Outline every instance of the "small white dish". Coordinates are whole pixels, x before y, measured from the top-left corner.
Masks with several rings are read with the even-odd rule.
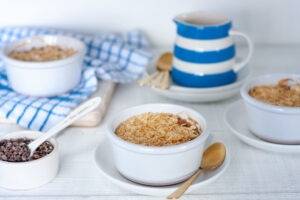
[[[107,136],[112,145],[112,156],[117,169],[122,175],[135,182],[155,186],[169,185],[184,181],[197,171],[201,162],[204,149],[209,133],[205,118],[195,110],[182,106],[170,104],[145,104],[126,109],[120,112],[109,121],[107,125]],[[124,121],[131,117],[148,112],[163,112],[178,115],[195,120],[201,128],[201,134],[192,140],[175,145],[163,146],[148,146],[131,143],[122,139],[115,134],[116,128]]]
[[[7,45],[3,49],[1,56],[5,64],[9,82],[12,88],[16,91],[25,95],[45,97],[59,95],[64,93],[74,88],[80,81],[83,64],[83,61],[86,50],[85,44],[79,40],[75,38],[65,36],[53,35],[40,35],[18,40]],[[41,47],[48,45],[57,45],[64,48],[72,48],[77,52],[73,55],[64,59],[40,62],[22,61],[11,58],[7,55],[14,50],[28,50],[34,47]]]
[[[223,100],[231,97],[238,94],[241,87],[250,75],[250,71],[249,67],[245,67],[245,68],[241,70],[238,74],[238,80],[235,82],[231,84],[217,87],[205,88],[195,88],[183,87],[176,85],[173,82],[168,90],[164,90],[156,88],[150,88],[159,95],[172,99],[188,102],[211,102]]]
[[[115,184],[122,188],[138,194],[156,196],[166,196],[173,192],[174,190],[178,188],[180,184],[165,186],[158,187],[139,184],[131,181],[127,179],[119,173],[115,166],[114,162],[111,158],[112,151],[111,146],[107,140],[103,140],[96,149],[95,154],[95,161],[102,175]],[[229,165],[230,161],[230,153],[227,147],[226,152],[226,158],[223,164],[217,169],[215,171],[207,172],[196,180],[188,190],[187,193],[194,191],[208,184],[210,184],[217,180],[225,171]]]
[[[30,151],[30,157],[43,142],[48,141],[54,146],[53,150],[47,155],[38,159],[25,162],[9,162],[0,160],[0,187],[16,190],[25,190],[35,188],[45,184],[52,180],[56,175],[58,171],[59,167],[59,153],[58,144],[53,137],[56,135],[75,121],[81,118],[93,110],[99,105],[101,101],[101,97],[94,97],[81,105],[72,111],[68,116],[55,126],[54,126],[45,133],[34,131],[20,131],[6,134],[0,138],[0,140],[4,139],[21,138],[26,138],[34,140],[27,145]]]
[[[36,188],[41,186],[51,181],[56,175],[58,171],[59,167],[59,153],[58,144],[55,139],[51,138],[49,141],[54,147],[53,151],[49,154],[43,157],[36,160],[24,162],[8,162],[0,160],[0,186],[7,189],[18,190],[26,190]],[[39,137],[43,133],[31,131],[17,131],[19,132],[10,133],[6,135],[1,137],[0,140],[4,139],[17,138],[21,138],[25,137],[31,139],[35,139]]]
[[[228,107],[225,113],[225,122],[233,134],[237,136],[239,139],[248,144],[257,148],[262,149],[268,151],[284,153],[300,153],[300,145],[292,145],[278,144],[265,141],[257,137],[250,131],[248,127],[246,113],[246,109],[242,100],[239,100]]]
[[[294,80],[300,80],[300,75],[292,74],[269,74],[254,78],[246,82],[241,89],[241,95],[245,105],[247,113],[248,119],[247,123],[251,131],[258,137],[270,142],[282,144],[300,144],[300,136],[299,132],[300,128],[300,107],[294,107],[280,106],[274,105],[260,101],[256,99],[249,95],[249,90],[255,86],[266,85],[276,85],[280,80],[288,78]]]

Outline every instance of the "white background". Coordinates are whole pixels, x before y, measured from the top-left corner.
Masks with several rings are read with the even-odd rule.
[[[257,43],[287,43],[291,44],[300,43],[300,27],[299,23],[300,15],[300,1],[294,0],[22,0],[2,0],[0,8],[0,26],[7,25],[46,25],[80,29],[84,31],[119,31],[137,28],[144,30],[148,34],[155,45],[160,46],[170,45],[174,39],[175,29],[172,19],[176,14],[183,12],[197,10],[207,10],[220,12],[225,14],[234,20],[234,27],[250,35],[253,40]]]
[[[235,28],[247,33],[258,44],[250,65],[253,70],[253,76],[274,72],[282,72],[299,73],[300,37],[300,0],[294,0],[135,0],[15,0],[0,0],[0,27],[7,25],[45,25],[79,29],[83,31],[120,31],[140,28],[146,32],[156,46],[168,46],[172,44],[175,28],[171,18],[178,13],[194,10],[208,10],[221,12],[233,19]],[[182,199],[191,200],[234,200],[238,199],[249,200],[289,200],[300,200],[300,156],[274,153],[260,150],[243,143],[230,132],[225,125],[223,116],[228,105],[240,98],[238,96],[219,103],[196,104],[190,104],[162,98],[151,91],[133,84],[119,86],[110,105],[104,124],[111,117],[117,115],[120,110],[140,104],[157,102],[168,103],[174,103],[192,108],[204,115],[214,136],[231,148],[232,158],[230,166],[219,180],[187,195]],[[104,138],[104,126],[93,128],[69,128],[58,138],[61,148],[61,168],[56,178],[50,183],[35,190],[23,191],[11,191],[0,188],[0,199],[21,200],[48,200],[52,199],[75,200],[120,200],[154,200],[162,198],[139,196],[115,185],[101,175],[94,161],[93,151]],[[1,125],[0,132],[6,132],[16,127],[10,127],[6,129]]]

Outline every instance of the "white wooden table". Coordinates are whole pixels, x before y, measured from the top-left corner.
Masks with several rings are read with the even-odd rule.
[[[146,103],[162,102],[169,103],[175,103],[190,107],[195,109],[202,113],[208,120],[208,125],[211,129],[214,136],[223,141],[230,147],[232,155],[231,165],[225,173],[216,182],[186,196],[182,199],[205,200],[223,200],[240,199],[247,200],[258,199],[262,200],[269,199],[300,199],[300,155],[291,155],[271,153],[256,149],[243,143],[230,133],[225,126],[223,116],[224,111],[229,104],[239,98],[239,96],[222,102],[201,104],[191,104],[169,100],[158,96],[149,90],[142,89],[135,85],[129,84],[118,87],[103,123],[110,117],[125,108]],[[164,199],[153,197],[137,195],[122,189],[114,185],[101,176],[94,161],[94,151],[100,141],[104,139],[104,134],[103,125],[96,128],[70,128],[62,135],[58,139],[60,144],[61,152],[61,167],[58,176],[50,183],[38,189],[27,191],[12,191],[0,189],[0,199],[87,199],[91,200],[96,199],[110,200],[115,199],[127,200],[132,199]],[[260,46],[256,47],[255,54],[250,65],[253,67],[253,75],[263,74],[271,72],[295,72],[300,73],[300,46],[288,46],[274,45],[272,46]],[[16,129],[13,125],[2,125],[0,128],[3,133]]]

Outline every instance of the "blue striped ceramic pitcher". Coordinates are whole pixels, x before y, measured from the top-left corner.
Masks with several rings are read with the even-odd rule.
[[[214,87],[229,84],[235,82],[237,78],[237,72],[245,66],[249,61],[252,55],[253,47],[251,40],[244,34],[236,31],[230,30],[232,26],[232,22],[224,16],[198,11],[179,15],[174,20],[177,26],[177,35],[173,54],[174,54],[172,74],[172,79],[176,84],[187,87]],[[235,35],[243,37],[246,41],[249,48],[249,52],[246,58],[241,62],[237,63],[235,60],[235,46],[231,36]]]

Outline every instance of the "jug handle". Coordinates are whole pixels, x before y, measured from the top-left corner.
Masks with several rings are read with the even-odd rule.
[[[235,64],[233,68],[234,72],[238,72],[240,70],[248,64],[252,56],[253,52],[253,44],[250,38],[245,34],[238,31],[232,30],[230,31],[230,35],[235,36],[239,36],[245,39],[248,47],[248,54],[245,59],[242,59],[244,60],[240,62]]]

